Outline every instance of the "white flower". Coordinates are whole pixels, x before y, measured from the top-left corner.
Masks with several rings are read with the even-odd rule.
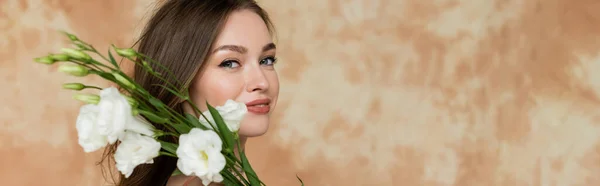
[[[129,131],[146,135],[151,137],[154,133],[154,127],[143,119],[142,117],[133,117],[131,113],[131,107],[123,95],[120,94],[116,88],[111,87],[101,91],[99,105],[89,104],[85,105],[80,108],[80,112],[77,118],[76,127],[78,134],[78,142],[85,152],[92,152],[104,147],[109,144],[113,144],[116,140],[124,137],[126,131]]]
[[[244,103],[236,102],[232,100],[227,100],[223,106],[218,106],[214,108],[219,112],[230,131],[235,132],[239,130],[241,122],[247,112],[247,108]],[[212,129],[212,127],[201,114],[199,118],[201,124],[207,127]],[[213,118],[209,111],[202,112],[210,122],[215,125],[214,119]]]
[[[114,156],[116,164],[117,169],[127,178],[131,175],[135,167],[141,164],[149,164],[154,163],[153,158],[157,157],[161,148],[161,144],[157,141],[151,137],[141,135],[140,133],[127,132],[121,142],[118,146]]]
[[[83,148],[85,152],[92,152],[104,147],[107,145],[108,141],[106,136],[99,133],[97,129],[97,117],[99,109],[96,105],[88,104],[81,107],[79,114],[76,121],[76,126],[78,137],[78,141],[79,145]]]
[[[155,127],[148,122],[142,117],[138,115],[138,117],[131,117],[131,120],[126,124],[125,129],[127,131],[129,131],[146,135],[147,136],[153,136],[154,134]]]
[[[131,106],[127,100],[117,89],[113,87],[109,87],[100,91],[100,101],[98,104],[99,111],[97,121],[98,129],[100,134],[106,135],[109,143],[112,144],[119,138],[123,137],[124,132],[127,122],[133,121],[132,116]]]
[[[189,133],[180,135],[179,140],[179,146],[176,151],[178,158],[177,166],[180,171],[187,176],[194,175],[200,178],[204,185],[208,185],[212,182],[222,182],[223,178],[220,173],[226,165],[225,157],[221,154],[222,142],[217,133],[211,130],[202,130],[194,127]]]

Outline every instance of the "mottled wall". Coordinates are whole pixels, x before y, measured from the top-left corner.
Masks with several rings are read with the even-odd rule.
[[[309,185],[370,185],[535,186],[600,185],[600,73],[600,0],[460,0],[329,0],[264,0],[260,2],[270,12],[277,26],[282,88],[275,125],[266,136],[249,141],[250,154],[256,168],[269,185],[297,185],[296,173]],[[104,50],[111,42],[123,47],[131,43],[143,24],[142,20],[152,6],[151,0],[105,0],[87,1],[65,0],[0,0],[0,76],[2,105],[0,112],[0,179],[1,185],[97,185],[103,182],[100,170],[95,164],[100,154],[84,154],[76,142],[74,122],[79,103],[71,99],[71,92],[60,89],[60,84],[75,80],[44,66],[32,63],[31,58],[53,52],[66,44],[62,36],[56,33],[56,29],[70,30]],[[98,83],[100,79],[87,79]]]

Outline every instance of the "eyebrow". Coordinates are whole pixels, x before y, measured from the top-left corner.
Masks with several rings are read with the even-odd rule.
[[[213,50],[212,54],[213,53],[215,53],[221,50],[227,50],[240,53],[243,54],[247,53],[248,49],[246,47],[238,45],[222,45]],[[269,50],[276,49],[276,45],[273,43],[269,43],[262,48],[262,52],[265,52]]]
[[[266,45],[265,45],[262,50],[262,52],[264,52],[274,49],[276,49],[276,45],[274,43],[270,43]]]

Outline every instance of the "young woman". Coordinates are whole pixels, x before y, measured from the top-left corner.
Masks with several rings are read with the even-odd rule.
[[[206,102],[214,106],[223,105],[227,99],[246,103],[248,110],[239,130],[242,148],[247,138],[263,135],[268,130],[270,115],[277,102],[279,87],[278,76],[274,67],[276,60],[276,47],[272,40],[273,28],[267,13],[252,0],[168,0],[163,2],[150,19],[140,38],[138,51],[159,62],[173,73],[181,84],[176,84],[181,88],[188,87],[192,101],[204,111]],[[121,186],[163,186],[202,185],[200,179],[183,175],[171,176],[176,168],[177,158],[162,156],[155,159],[153,164],[139,165],[128,179],[122,177],[116,182]],[[134,76],[135,80],[153,95],[179,112],[190,112],[190,107],[164,89],[152,84],[166,84],[147,74],[143,69],[136,67]],[[106,158],[113,158],[114,146],[104,153]],[[175,142],[176,139],[162,139]]]

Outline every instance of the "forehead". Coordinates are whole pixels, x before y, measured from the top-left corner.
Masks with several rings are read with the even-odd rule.
[[[214,46],[215,48],[221,45],[240,45],[248,48],[251,50],[256,50],[256,48],[262,49],[263,46],[272,42],[272,38],[270,34],[266,24],[262,18],[257,14],[249,10],[234,11],[228,18],[221,32],[218,37]]]

